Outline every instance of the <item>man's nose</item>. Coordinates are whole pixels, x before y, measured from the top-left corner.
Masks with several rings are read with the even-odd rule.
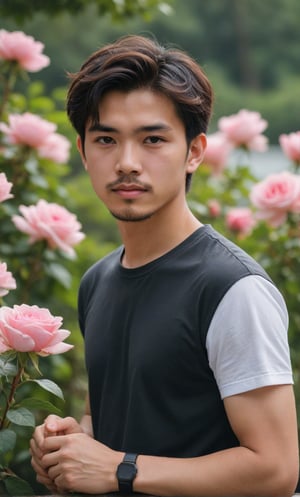
[[[137,148],[137,146],[132,143],[128,143],[121,146],[120,147],[117,161],[116,165],[116,169],[119,174],[124,173],[128,174],[133,173],[139,174],[141,171],[141,166],[140,157]]]

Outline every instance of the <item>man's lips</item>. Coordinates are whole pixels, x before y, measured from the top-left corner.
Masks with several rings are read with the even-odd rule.
[[[138,184],[129,184],[121,183],[123,184],[119,184],[112,187],[111,190],[121,196],[127,198],[133,198],[138,196],[147,191],[147,188],[144,187]]]

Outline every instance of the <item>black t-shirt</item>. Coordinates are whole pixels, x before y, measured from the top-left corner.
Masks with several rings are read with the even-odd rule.
[[[227,290],[240,278],[253,274],[257,274],[269,279],[261,267],[248,255],[208,226],[203,226],[171,251],[150,263],[135,269],[124,269],[120,263],[123,247],[119,248],[89,269],[82,279],[79,295],[79,321],[85,341],[85,351],[94,435],[96,439],[116,450],[136,452],[142,454],[176,457],[191,457],[206,454],[238,445],[238,441],[230,427],[213,373],[209,367],[205,344],[207,331],[216,308]]]

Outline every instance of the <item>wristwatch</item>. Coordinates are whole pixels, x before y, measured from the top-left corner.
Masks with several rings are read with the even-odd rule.
[[[122,462],[118,466],[116,475],[118,480],[119,490],[120,494],[131,494],[133,491],[133,480],[135,479],[137,472],[136,460],[139,455],[131,453],[126,453]]]

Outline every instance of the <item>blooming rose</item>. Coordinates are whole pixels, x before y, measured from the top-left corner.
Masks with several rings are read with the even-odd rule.
[[[26,35],[20,31],[8,32],[2,28],[0,31],[0,58],[12,61],[17,61],[22,68],[30,72],[35,72],[40,70],[49,65],[50,61],[49,57],[41,53],[44,47],[43,43],[36,41],[33,37]]]
[[[33,243],[39,240],[47,240],[50,248],[57,248],[74,257],[75,253],[72,246],[77,244],[86,236],[80,231],[81,225],[77,220],[76,216],[63,207],[55,203],[49,203],[44,200],[39,200],[36,205],[32,205],[27,207],[23,205],[18,208],[24,217],[16,215],[11,218],[18,229],[30,236],[29,242]]]
[[[207,202],[208,212],[209,210],[209,215],[214,218],[219,216],[221,212],[221,207],[219,203],[216,199],[211,199]]]
[[[210,166],[213,174],[217,175],[221,173],[228,162],[229,156],[231,151],[233,147],[231,143],[227,139],[226,135],[220,132],[217,132],[207,136],[207,145],[204,156],[203,162]]]
[[[8,181],[6,176],[4,172],[0,173],[0,202],[2,202],[8,199],[13,197],[13,196],[10,192],[12,185],[12,183]]]
[[[7,264],[5,263],[0,263],[0,297],[7,295],[10,290],[14,290],[16,287],[16,282],[11,272],[7,271]]]
[[[267,127],[268,123],[263,119],[261,117],[260,113],[242,109],[236,114],[230,116],[219,118],[218,124],[220,131],[225,134],[228,140],[236,147],[244,147],[250,150],[255,150],[261,152],[265,151],[267,148],[267,138],[261,134]]]
[[[54,161],[58,163],[66,163],[69,158],[69,152],[71,144],[67,138],[57,133],[53,133],[46,138],[42,145],[37,148],[38,153],[40,157],[49,159]]]
[[[243,235],[247,235],[251,233],[256,223],[252,212],[249,208],[243,207],[238,208],[233,208],[228,211],[226,217],[226,224],[229,229],[237,232]]]
[[[62,323],[62,318],[58,317],[52,316],[48,309],[40,308],[35,305],[31,306],[24,304],[21,305],[15,305],[11,308],[5,306],[0,309],[0,354],[12,349],[21,352],[35,352],[39,355],[44,356],[51,354],[59,354],[70,350],[73,346],[62,341],[70,335],[70,330],[59,329]]]
[[[280,173],[271,175],[255,185],[250,192],[250,198],[252,203],[258,210],[257,218],[268,220],[270,225],[276,227],[285,222],[288,212],[300,212],[300,176],[285,171]]]
[[[279,142],[282,149],[286,156],[291,160],[299,164],[300,164],[300,131],[298,131],[293,133],[287,134],[281,134],[279,137]]]
[[[41,147],[56,129],[56,125],[47,121],[40,117],[31,113],[27,112],[23,114],[11,114],[8,118],[8,125],[4,123],[0,123],[0,130],[7,135],[8,141],[12,144],[20,144],[29,146],[35,148]]]

